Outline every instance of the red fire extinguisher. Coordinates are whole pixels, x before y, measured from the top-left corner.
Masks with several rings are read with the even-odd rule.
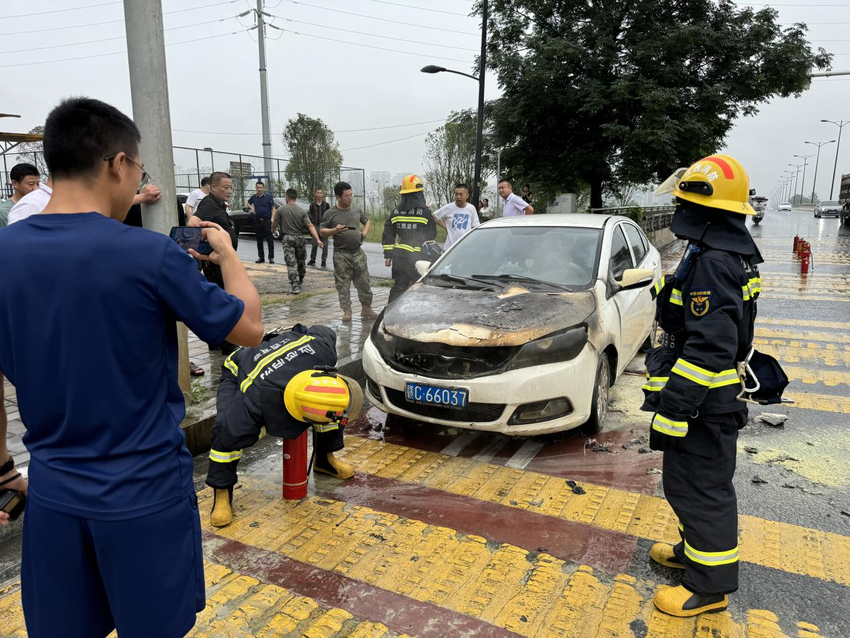
[[[799,249],[800,236],[795,235],[794,240],[792,253],[797,253]]]
[[[804,242],[804,244],[801,255],[801,274],[808,274],[810,265],[811,253],[810,249],[810,245],[808,242]]]
[[[283,439],[283,498],[287,500],[299,500],[305,498],[307,494],[308,473],[307,430],[296,439]]]

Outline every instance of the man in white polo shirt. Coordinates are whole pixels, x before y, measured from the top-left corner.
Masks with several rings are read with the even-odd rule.
[[[510,217],[533,214],[534,210],[532,206],[520,197],[513,193],[511,180],[502,178],[498,184],[498,191],[503,200],[503,217]]]
[[[479,220],[475,208],[468,202],[469,194],[468,187],[464,184],[458,184],[454,191],[454,202],[443,206],[432,214],[436,223],[447,230],[447,238],[444,245],[444,249],[448,249],[452,245],[471,229],[479,225]]]

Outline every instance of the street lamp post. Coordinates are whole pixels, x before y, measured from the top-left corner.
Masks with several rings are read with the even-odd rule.
[[[477,77],[469,74],[444,68],[439,66],[431,65],[422,68],[421,72],[431,74],[445,72],[461,75],[477,81],[479,85],[475,158],[472,200],[473,205],[478,211],[478,204],[480,197],[480,191],[483,137],[484,101],[485,88],[487,31],[488,17],[488,0],[482,0],[482,16],[480,62]]]
[[[819,160],[819,156],[821,147],[830,143],[835,143],[837,140],[829,140],[831,141],[819,142],[816,143],[807,141],[804,143],[816,146],[818,150],[816,156],[816,163],[814,176],[813,181],[813,187],[811,199],[811,203],[814,207],[815,202],[814,201],[815,196],[817,175]]]
[[[831,123],[839,127],[839,133],[835,155],[834,167],[830,191],[830,200],[834,199],[833,198],[835,181],[837,172],[837,164],[839,155],[841,136],[842,130],[844,125],[850,124],[850,121],[845,121],[841,120],[838,122],[822,119],[821,123]]]
[[[795,155],[793,156],[804,160],[802,180],[800,186],[800,203],[802,206],[802,196],[805,185],[805,178],[806,170],[808,159],[814,156],[814,154],[805,156],[801,155]],[[795,187],[795,195],[796,193],[796,185]]]
[[[787,165],[793,168],[797,170],[796,171],[794,178],[794,190],[796,191],[797,186],[799,182],[799,175],[800,169],[804,165],[788,163],[790,164]]]

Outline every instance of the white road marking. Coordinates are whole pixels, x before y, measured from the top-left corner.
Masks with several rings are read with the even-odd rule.
[[[530,462],[534,459],[537,454],[544,446],[545,444],[529,440],[525,442],[507,462],[505,467],[522,470],[526,468]]]
[[[509,437],[497,435],[494,439],[487,444],[480,452],[473,457],[473,460],[480,462],[487,463],[491,461],[495,456],[509,441]]]
[[[441,451],[441,454],[451,456],[458,456],[463,450],[469,444],[480,436],[482,432],[467,432],[457,437]]]

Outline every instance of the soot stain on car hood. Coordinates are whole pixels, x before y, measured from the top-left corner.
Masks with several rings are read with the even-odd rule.
[[[425,343],[441,343],[454,346],[518,346],[586,321],[597,307],[593,291],[549,293],[533,293],[520,286],[513,286],[498,292],[431,286],[420,283],[414,286],[386,309],[384,319],[384,329],[392,335]]]

